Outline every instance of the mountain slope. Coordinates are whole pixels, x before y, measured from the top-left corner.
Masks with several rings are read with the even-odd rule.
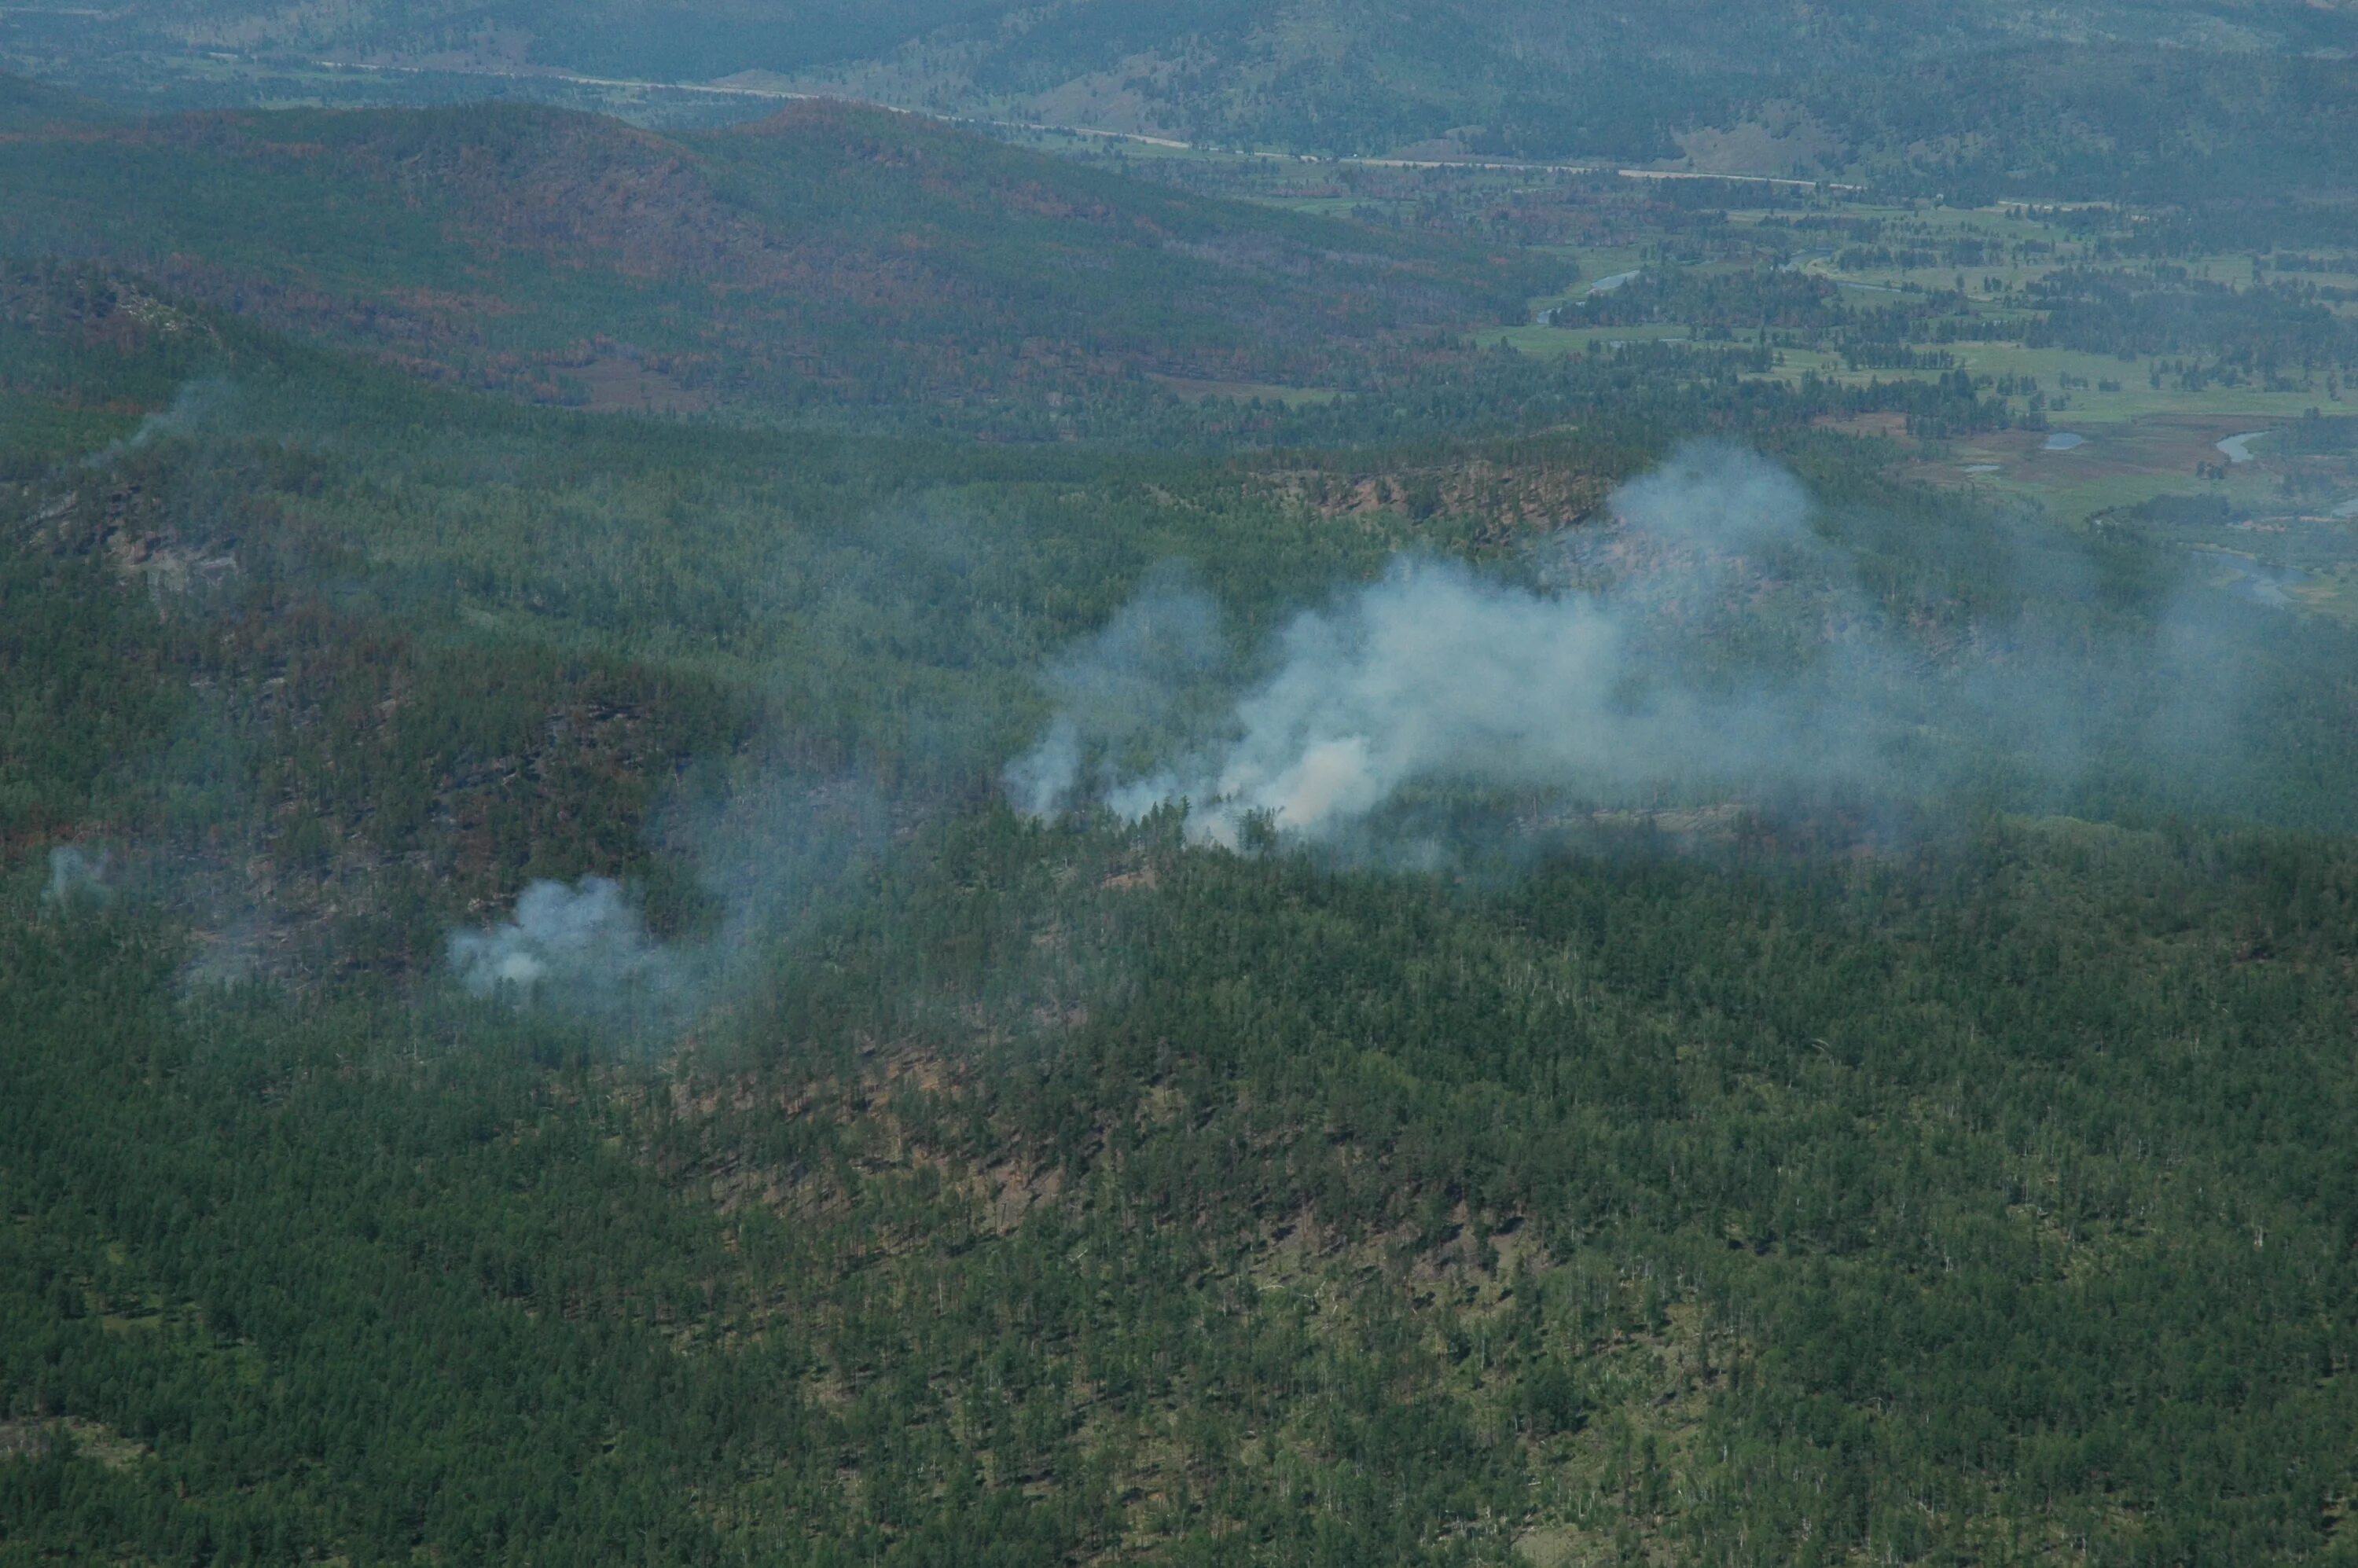
[[[0,250],[141,267],[195,297],[396,357],[418,369],[571,401],[614,397],[675,406],[720,400],[909,405],[965,395],[1076,392],[1145,372],[1245,382],[1320,381],[1350,374],[1417,330],[1515,319],[1545,274],[1524,259],[1176,192],[1058,162],[913,116],[840,104],[808,103],[734,131],[668,138],[595,117],[531,107],[194,115],[70,135],[32,132],[0,146],[0,173],[16,197],[0,216]]]
[[[1733,135],[1747,173],[1869,174],[1936,189],[1970,179],[2047,195],[2136,177],[2148,196],[2190,181],[2330,181],[2354,132],[2358,10],[2345,0],[2114,0],[2059,8],[2014,0],[1842,0],[1835,4],[1684,0],[1638,8],[1595,0],[1412,5],[1400,1],[1068,0],[1022,7],[999,0],[915,0],[873,8],[825,0],[675,0],[663,4],[351,6],[263,10],[243,0],[185,0],[143,12],[146,32],[73,35],[71,18],[16,18],[0,55],[111,71],[145,45],[154,59],[212,49],[293,67],[323,59],[448,71],[568,71],[682,81],[740,81],[824,90],[936,112],[1025,119],[1326,153],[1430,152],[1713,162]]]
[[[999,800],[996,768],[1045,720],[1041,682],[1181,556],[1249,630],[1468,535],[1440,503],[1316,504],[1363,470],[806,435],[574,416],[433,388],[79,271],[5,276],[0,371],[94,416],[19,453],[0,500],[0,1557],[25,1561],[1078,1564],[2337,1562],[2358,1453],[2352,839],[2253,825],[2289,773],[2348,824],[2358,647],[2332,628],[2233,599],[2180,655],[2250,714],[2252,777],[2228,797],[2160,795],[2139,827],[1984,813],[1811,839],[1811,823],[1760,819],[1716,848],[1636,829],[1455,873],[1186,843],[1174,819],[1023,821]],[[1812,480],[1908,626],[1960,614],[2001,655],[2190,606],[2124,539],[2073,574],[1976,504],[1893,488],[1825,448]],[[462,983],[453,940],[515,928],[535,881],[644,916],[529,994]],[[1475,455],[1589,486],[1628,478],[1645,454],[1562,431]],[[597,962],[695,993],[634,1015]],[[749,883],[773,895],[750,932],[712,907]]]
[[[1700,129],[1802,125],[1797,145],[1756,154],[1746,172],[1994,179],[2150,174],[2185,183],[2226,169],[2235,177],[2332,178],[2350,135],[2358,9],[2296,5],[2119,4],[2058,10],[2006,4],[1731,5],[1705,0],[1643,7],[1543,4],[1408,5],[1387,0],[1294,0],[1280,7],[1067,5],[1028,15],[1021,25],[946,27],[871,62],[839,64],[810,78],[888,101],[1314,150],[1681,160]]]

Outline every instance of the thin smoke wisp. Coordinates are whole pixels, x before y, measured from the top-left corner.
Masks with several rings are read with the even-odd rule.
[[[112,884],[113,857],[103,849],[93,853],[75,845],[67,844],[51,847],[49,856],[49,877],[42,894],[45,903],[60,909],[95,904],[110,901],[114,892]]]
[[[1055,816],[1076,804],[1084,786],[1086,764],[1092,753],[1098,758],[1098,785],[1115,788],[1120,752],[1168,720],[1177,691],[1212,672],[1221,658],[1221,613],[1213,598],[1174,568],[1153,573],[1140,593],[1100,631],[1055,661],[1044,681],[1057,701],[1057,714],[1037,745],[1009,766],[1004,782],[1017,808],[1035,816]]]
[[[160,438],[190,434],[205,427],[227,408],[235,395],[233,384],[216,376],[189,381],[180,386],[168,408],[145,416],[131,433],[84,458],[84,468],[102,468],[125,452],[141,450]]]

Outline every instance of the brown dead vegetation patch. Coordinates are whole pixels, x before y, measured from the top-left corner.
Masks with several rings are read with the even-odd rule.
[[[1258,476],[1260,483],[1288,504],[1301,507],[1323,518],[1401,516],[1415,524],[1444,517],[1476,521],[1476,544],[1498,544],[1523,534],[1549,531],[1582,523],[1597,512],[1616,482],[1607,476],[1566,463],[1500,461],[1485,457],[1445,464],[1352,472],[1330,470],[1272,470]]]
[[[1888,439],[1911,448],[1919,443],[1909,430],[1909,416],[1903,412],[1865,413],[1845,416],[1829,415],[1817,416],[1811,421],[1813,427],[1849,436]]]
[[[664,413],[700,411],[713,407],[718,400],[709,390],[687,386],[672,375],[641,359],[605,355],[570,372],[587,392],[587,406],[592,410]]]
[[[32,1418],[0,1421],[0,1462],[20,1457],[42,1457],[70,1444],[72,1452],[114,1471],[127,1470],[152,1453],[146,1444],[132,1440],[103,1423],[71,1416],[47,1419]]]

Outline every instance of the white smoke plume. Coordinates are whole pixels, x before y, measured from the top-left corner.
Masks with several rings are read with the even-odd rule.
[[[1747,452],[1698,447],[1616,495],[1625,549],[1673,561],[1676,591],[1661,599],[1660,582],[1616,593],[1525,588],[1487,581],[1456,562],[1404,557],[1379,581],[1293,621],[1278,637],[1274,673],[1234,706],[1228,738],[1176,765],[1101,785],[1101,799],[1126,818],[1185,801],[1196,837],[1232,845],[1248,818],[1314,839],[1364,819],[1412,784],[1580,785],[1610,792],[1725,762],[1766,737],[1758,693],[1714,707],[1677,684],[1649,678],[1641,621],[1671,613],[1775,553],[1814,556],[1807,497],[1790,475]],[[1161,623],[1164,595],[1145,599],[1059,666],[1050,685],[1065,699],[1041,744],[1008,770],[1010,798],[1029,814],[1054,816],[1079,795],[1098,715],[1070,694],[1115,691],[1125,712],[1149,706],[1132,688],[1155,681],[1132,654],[1141,626]],[[1210,626],[1208,608],[1192,610],[1193,623]]]
[[[673,960],[652,940],[638,912],[626,902],[620,885],[606,878],[588,877],[569,888],[561,882],[536,880],[519,896],[513,918],[481,930],[453,933],[448,944],[451,966],[467,989],[481,996],[506,990],[525,998],[545,986],[611,993],[645,986],[660,989],[675,978]]]
[[[539,879],[525,887],[509,919],[449,934],[447,951],[451,972],[471,993],[569,1011],[632,1020],[659,1027],[676,1022],[723,993],[761,945],[779,940],[831,903],[862,874],[868,857],[888,836],[891,815],[882,795],[864,785],[845,780],[782,782],[771,777],[704,811],[677,811],[663,836],[693,860],[714,915],[696,935],[662,941],[651,931],[631,892],[613,880],[590,875],[572,884]]]
[[[1931,669],[1922,647],[1885,624],[1854,579],[1848,558],[1812,530],[1812,502],[1791,474],[1751,452],[1709,443],[1692,447],[1611,498],[1614,524],[1560,535],[1533,587],[1496,581],[1452,560],[1403,557],[1379,579],[1295,617],[1276,638],[1266,678],[1231,705],[1216,738],[1157,766],[1119,771],[1098,710],[1070,695],[1132,686],[1133,611],[1067,659],[1050,681],[1060,705],[1044,740],[1005,774],[1011,803],[1044,817],[1091,798],[1128,820],[1184,803],[1192,837],[1233,846],[1253,820],[1304,840],[1336,839],[1425,785],[1550,791],[1597,806],[1709,802],[1890,784],[1937,784],[1995,736],[2009,756],[2053,773],[2077,755],[2091,720],[2088,686],[2136,664],[2134,649],[2098,649],[2068,673],[2024,657]]]
[[[1180,768],[1116,788],[1108,800],[1127,817],[1185,798],[1199,834],[1231,844],[1244,817],[1266,814],[1278,828],[1313,836],[1367,816],[1413,781],[1464,778],[1502,783],[1554,781],[1589,763],[1625,762],[1655,723],[1613,710],[1616,680],[1627,658],[1624,630],[1585,600],[1559,600],[1482,582],[1454,564],[1412,559],[1335,610],[1304,613],[1282,633],[1278,672],[1237,706],[1234,741]]]

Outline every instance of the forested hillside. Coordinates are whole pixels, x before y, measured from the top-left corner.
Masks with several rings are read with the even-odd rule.
[[[1702,1564],[2358,1563],[2358,234],[2334,186],[2182,202],[1938,204],[1877,190],[1291,159],[1029,151],[880,109],[807,103],[732,128],[658,131],[535,104],[116,114],[0,78],[0,1563]],[[2299,73],[2339,11],[2095,7],[2088,49],[2250,49],[2256,70]],[[1626,73],[1784,69],[1776,8],[1682,53],[1682,9],[1630,16]],[[2025,17],[1966,7],[1892,55],[1968,82]],[[815,9],[806,47],[856,52],[995,12]],[[1029,12],[1014,38],[1142,27],[1251,30],[1227,10]],[[1836,5],[1814,21],[1834,59],[1909,14]],[[1401,20],[1386,43],[1447,72],[1489,58]],[[246,13],[195,4],[140,15],[224,45]],[[393,50],[368,5],[295,16]]]
[[[2131,184],[2147,200],[2331,185],[2351,137],[2358,16],[2344,0],[2113,0],[2059,8],[2007,0],[1745,4],[1704,0],[1638,7],[1557,0],[1407,5],[1393,0],[1148,3],[1144,0],[905,0],[884,5],[827,0],[668,0],[667,4],[257,6],[242,0],[173,0],[98,18],[76,7],[23,6],[0,22],[0,58],[121,92],[168,91],[190,103],[223,102],[252,81],[272,95],[405,92],[439,95],[555,90],[560,75],[837,92],[930,112],[1325,155],[1620,159],[1758,175],[1886,179],[1915,190],[2093,198]]]
[[[13,851],[5,985],[5,1551],[181,1562],[408,1558],[927,1561],[1782,1561],[1849,1557],[2313,1560],[2331,1548],[2352,1465],[2348,849],[2262,819],[2347,826],[2345,638],[2206,598],[2206,663],[2240,671],[2235,770],[2138,742],[2069,786],[2088,820],[2043,816],[2057,783],[2006,771],[1881,807],[1853,793],[1631,816],[1530,794],[1460,797],[1456,849],[1200,848],[1173,814],[1030,824],[1000,802],[996,775],[1068,688],[1035,683],[1175,558],[1224,606],[1249,671],[1258,634],[1420,542],[1517,580],[1550,524],[1651,466],[1656,450],[1571,436],[1457,455],[1447,493],[1418,503],[1438,452],[1206,460],[979,451],[600,419],[418,387],[93,273],[19,276],[10,362],[44,366],[13,416],[5,838]],[[1974,545],[2000,519],[1895,491],[1795,425],[1782,438],[1878,600],[1940,646],[2082,644],[2166,611],[2172,575],[2134,552],[2076,579]],[[544,930],[524,892],[538,877],[579,925]]]
[[[666,138],[600,118],[519,105],[371,114],[222,114],[150,121],[97,133],[69,124],[0,144],[0,173],[13,197],[0,216],[0,249],[130,265],[177,291],[448,378],[555,402],[684,410],[726,404],[936,409],[971,396],[1022,400],[1108,389],[1152,373],[1221,383],[1349,382],[1435,330],[1513,321],[1565,268],[1447,239],[1386,234],[1112,178],[907,115],[838,104],[804,104],[733,131]]]

